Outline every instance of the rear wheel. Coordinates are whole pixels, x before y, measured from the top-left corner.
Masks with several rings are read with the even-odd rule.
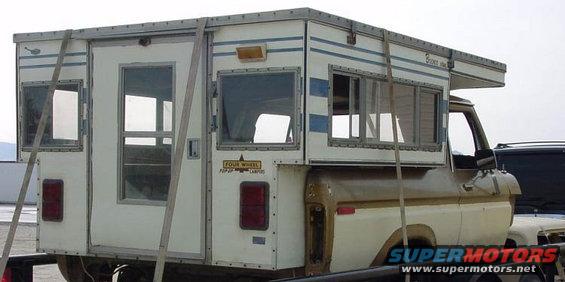
[[[133,266],[131,265],[124,265],[117,268],[116,271],[118,274],[117,282],[148,282],[152,281],[153,275],[152,269]]]
[[[66,281],[86,281],[86,274],[83,270],[78,257],[68,256],[57,256],[57,263],[60,271],[62,275]]]

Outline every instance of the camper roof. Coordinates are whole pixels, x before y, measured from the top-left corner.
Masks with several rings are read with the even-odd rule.
[[[358,33],[380,38],[382,37],[384,29],[372,26],[309,8],[299,8],[295,9],[214,17],[208,18],[207,29],[213,29],[220,26],[288,20],[311,20],[346,29],[351,29]],[[144,35],[184,34],[192,32],[196,27],[196,19],[144,23],[73,30],[72,39],[103,39],[132,37]],[[391,41],[396,43],[455,60],[468,62],[491,68],[500,72],[506,72],[506,65],[499,62],[452,49],[397,33],[389,32]],[[54,40],[63,38],[64,31],[56,31],[14,34],[14,43],[23,42],[49,40]]]

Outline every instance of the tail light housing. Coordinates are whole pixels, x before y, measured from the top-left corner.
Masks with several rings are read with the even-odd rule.
[[[42,221],[52,221],[59,222],[63,220],[63,192],[64,184],[62,180],[49,179],[45,179],[42,184]]]
[[[338,215],[346,215],[355,214],[356,210],[354,207],[338,207],[336,211]]]
[[[269,209],[268,205],[269,199],[269,185],[265,182],[242,182],[240,185],[240,228],[248,230],[266,230],[268,227]]]
[[[325,227],[326,223],[325,216],[325,208],[320,205],[312,205],[309,209],[309,230],[310,230],[309,234],[310,253],[309,255],[311,264],[319,264],[323,262],[324,258],[325,234]]]
[[[10,282],[14,281],[13,276],[12,269],[10,267],[6,267],[3,275],[1,279],[1,282]]]

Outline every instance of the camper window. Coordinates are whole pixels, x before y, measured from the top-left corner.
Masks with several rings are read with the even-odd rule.
[[[388,82],[380,75],[334,66],[330,66],[331,89],[329,111],[331,116],[330,137],[330,144],[338,146],[379,147],[390,146],[393,141],[393,131],[390,108],[390,100]],[[439,103],[442,91],[437,88],[411,81],[399,80],[394,83],[394,92],[396,104],[396,119],[395,123],[398,133],[398,140],[403,146],[421,148],[433,147],[437,149],[440,141],[438,136],[440,120],[439,109]]]
[[[79,136],[81,115],[80,114],[80,92],[81,86],[80,82],[72,82],[64,83],[60,82],[57,86],[53,98],[53,102],[50,115],[47,124],[40,146],[41,149],[54,148],[62,147],[64,148],[80,146]],[[37,83],[23,84],[21,94],[21,99],[23,106],[22,141],[24,149],[32,146],[47,95],[48,89],[48,83],[39,82]]]
[[[438,140],[439,110],[438,112],[440,97],[440,92],[429,89],[421,88],[419,97],[420,123],[420,142],[423,144],[437,144]]]
[[[122,181],[121,198],[130,201],[166,201],[170,179],[173,118],[173,67],[169,65],[153,65],[145,66],[127,66],[122,68],[122,91],[121,95],[122,111],[121,124],[122,128],[121,145],[122,149],[121,168],[121,177]]]
[[[295,135],[297,108],[296,102],[298,73],[294,71],[258,71],[219,73],[220,95],[220,147],[251,147],[268,146],[273,149],[278,145],[288,146],[296,145]]]
[[[359,138],[360,92],[360,78],[341,74],[333,74],[332,81],[332,121],[331,136],[334,138],[346,139]]]
[[[399,143],[404,143],[413,144],[415,140],[415,86],[394,83],[394,91],[396,107],[396,119],[395,124],[397,128]],[[379,136],[378,140],[382,142],[393,142],[393,131],[390,108],[390,99],[388,87],[388,83],[382,81],[380,84],[379,98],[373,98],[379,101],[380,106],[379,113]]]

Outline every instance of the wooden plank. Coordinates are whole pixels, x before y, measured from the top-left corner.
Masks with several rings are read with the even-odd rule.
[[[154,276],[153,281],[158,282],[162,281],[163,274],[170,235],[173,215],[175,206],[182,161],[185,147],[191,108],[195,88],[196,80],[203,42],[205,29],[207,18],[199,18],[197,22],[196,36],[192,52],[188,76],[186,91],[182,110],[181,121],[178,135],[176,139],[176,145],[173,158],[173,162],[170,182],[164,218]]]
[[[399,192],[399,199],[403,245],[406,249],[408,247],[407,228],[406,220],[405,201],[404,189],[399,147],[398,134],[398,130],[396,122],[397,118],[396,111],[394,89],[394,83],[392,71],[391,58],[390,51],[389,32],[385,30],[383,32],[384,50],[387,69],[387,77],[389,93],[389,97],[390,109],[393,133],[395,160],[396,173]],[[406,281],[410,280],[408,272],[406,275]]]
[[[0,277],[2,277],[6,267],[20,217],[27,192],[30,180],[36,160],[40,144],[45,131],[48,119],[51,114],[54,94],[55,92],[67,48],[73,30],[66,30],[61,44],[56,64],[53,72],[51,81],[48,90],[46,100],[43,107],[41,116],[35,136],[31,152],[29,156],[26,171],[22,183],[9,231],[4,247],[1,260],[0,261]]]

